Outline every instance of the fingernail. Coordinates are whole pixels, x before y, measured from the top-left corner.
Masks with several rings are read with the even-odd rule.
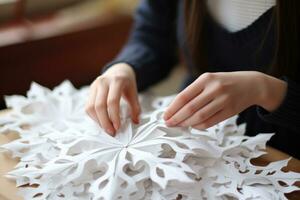
[[[169,118],[170,117],[166,114],[165,115],[164,113],[163,118],[166,122]]]
[[[135,124],[139,124],[139,120],[140,122],[139,117],[137,117],[133,119],[133,121]]]
[[[120,128],[119,127],[116,123],[113,123],[113,126],[116,131]]]
[[[106,132],[113,136],[114,134],[114,130],[109,128],[110,129],[106,129]]]
[[[170,127],[175,125],[174,121],[170,120],[167,120],[166,122],[167,126],[171,126]]]

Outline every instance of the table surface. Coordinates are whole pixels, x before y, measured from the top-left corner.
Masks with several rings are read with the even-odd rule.
[[[17,195],[17,189],[15,185],[15,182],[8,179],[4,177],[5,174],[14,168],[14,166],[18,163],[18,159],[12,159],[9,154],[4,153],[0,153],[0,189],[1,187],[0,194],[0,200],[19,200],[23,199]],[[267,154],[264,155],[252,161],[254,164],[263,166],[273,161],[283,160],[292,157],[280,151],[270,147],[266,148]],[[300,160],[292,158],[288,164],[289,165],[282,170],[286,171],[292,171],[300,173]],[[6,134],[0,134],[0,145],[7,143],[14,140],[18,138],[18,135],[15,133],[10,133]],[[288,199],[296,199],[294,200],[300,199],[300,191],[296,191],[287,195]],[[0,115],[4,114],[8,111],[0,111]],[[296,185],[300,187],[300,181]]]

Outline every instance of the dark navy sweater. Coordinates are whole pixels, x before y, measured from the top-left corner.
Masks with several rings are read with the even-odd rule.
[[[105,69],[116,63],[123,62],[127,63],[132,66],[135,71],[137,79],[137,83],[139,91],[143,90],[166,77],[178,61],[178,50],[180,49],[186,61],[189,73],[194,66],[187,47],[185,41],[183,6],[182,0],[142,0],[135,14],[135,23],[128,42],[117,57],[105,67]],[[235,33],[231,33],[216,23],[210,17],[205,21],[204,26],[206,40],[208,45],[206,49],[208,72],[244,71],[248,70],[265,72],[273,58],[275,46],[275,33],[274,24],[271,24],[271,28],[267,32],[272,15],[273,8],[271,8],[248,27]],[[268,144],[293,156],[300,158],[299,143],[298,136],[300,133],[300,82],[289,80],[289,77],[283,77],[283,80],[287,81],[288,85],[287,93],[283,102],[278,109],[271,113],[258,106],[252,106],[239,114],[238,123],[247,123],[246,134],[251,136],[261,133],[275,133]],[[183,88],[197,78],[190,73],[183,84]]]

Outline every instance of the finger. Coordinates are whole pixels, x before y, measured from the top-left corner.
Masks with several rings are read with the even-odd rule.
[[[93,84],[92,84],[90,88],[90,90],[87,102],[85,106],[85,110],[88,115],[97,123],[100,124],[97,118],[97,116],[94,108],[95,108],[96,91],[97,91]]]
[[[126,90],[124,94],[125,98],[129,105],[131,110],[131,117],[133,122],[135,123],[139,123],[139,115],[141,111],[140,105],[138,100],[138,96],[136,87],[134,88],[130,88],[127,90]]]
[[[193,128],[199,129],[201,130],[206,129],[219,123],[233,116],[235,114],[226,109],[225,109],[218,112],[214,115],[209,118],[203,122],[197,125],[193,126]]]
[[[205,89],[205,90],[189,102],[176,112],[171,118],[166,121],[166,124],[169,126],[174,126],[182,122],[192,116],[193,114],[206,105],[213,99],[213,94],[207,89]]]
[[[109,89],[108,95],[107,102],[109,117],[112,123],[115,130],[118,130],[120,126],[120,101],[122,93],[122,89],[123,85],[119,83],[115,82],[114,81]]]
[[[112,124],[109,118],[107,108],[107,102],[108,90],[109,90],[108,86],[103,86],[105,87],[98,87],[97,92],[96,98],[95,105],[96,114],[102,128],[111,135],[114,135],[115,130],[114,129]]]
[[[202,75],[195,81],[186,88],[176,96],[172,103],[169,106],[165,112],[163,118],[165,119],[163,120],[168,120],[170,118],[181,108],[192,99],[196,97],[204,88],[205,84],[205,80],[209,80],[208,79],[210,75],[206,75],[210,73],[204,73],[206,74]]]
[[[197,124],[199,124],[206,120],[212,116],[216,113],[224,108],[224,99],[219,97],[213,100],[205,106],[199,110],[191,117],[179,124],[179,126],[187,127],[188,126],[193,126]]]

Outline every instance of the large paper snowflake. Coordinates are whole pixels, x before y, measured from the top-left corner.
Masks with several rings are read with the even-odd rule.
[[[7,176],[15,180],[21,191],[21,195],[26,199],[57,199],[62,200],[99,199],[108,200],[121,199],[136,200],[143,199],[159,200],[186,199],[190,200],[211,199],[285,199],[284,193],[288,193],[299,189],[292,184],[300,180],[300,175],[292,172],[285,173],[280,169],[287,165],[288,160],[275,162],[263,167],[251,165],[250,160],[264,154],[265,145],[272,135],[268,134],[261,134],[255,137],[244,136],[245,125],[236,126],[234,117],[204,131],[188,128],[170,128],[166,127],[161,117],[164,110],[173,97],[156,98],[148,94],[141,95],[140,100],[143,112],[140,125],[134,125],[129,118],[125,102],[121,103],[122,113],[122,127],[114,138],[105,133],[100,127],[87,117],[84,111],[84,104],[87,98],[88,88],[77,90],[67,80],[52,91],[37,84],[33,83],[26,97],[18,96],[6,97],[6,103],[13,110],[0,119],[0,130],[3,134],[10,131],[19,132],[20,138],[1,147],[5,150],[11,152],[13,157],[20,157],[20,162]]]

